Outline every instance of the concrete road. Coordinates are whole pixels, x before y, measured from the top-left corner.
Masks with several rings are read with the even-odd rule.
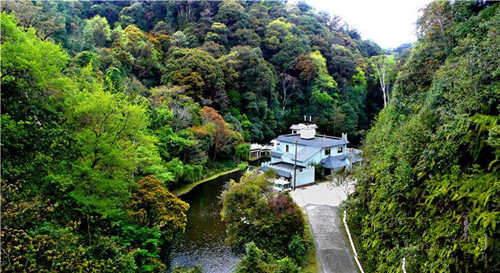
[[[292,197],[298,205],[302,207],[306,213],[315,242],[317,259],[324,273],[357,273],[358,269],[354,261],[352,252],[344,231],[341,216],[337,214],[339,204],[346,199],[346,193],[339,187],[333,187],[327,183],[322,183],[296,190],[291,192]]]
[[[347,189],[341,187],[337,187],[330,183],[325,182],[305,187],[296,189],[295,191],[291,191],[290,194],[294,200],[300,207],[304,207],[309,204],[324,205],[335,206],[339,206],[341,202],[347,199],[346,193],[349,189],[351,192],[353,187],[351,186]]]

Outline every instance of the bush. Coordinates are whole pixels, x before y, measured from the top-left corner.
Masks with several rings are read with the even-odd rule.
[[[226,242],[235,250],[241,252],[245,244],[253,241],[257,247],[275,255],[284,256],[288,253],[289,245],[296,236],[302,238],[304,232],[305,224],[304,217],[301,210],[293,201],[289,195],[273,192],[270,187],[272,174],[256,175],[258,174],[250,173],[242,177],[240,183],[234,183],[228,191],[223,194],[223,209],[222,213],[223,219],[228,225]],[[297,249],[298,243],[294,242],[292,246]]]
[[[204,272],[202,267],[200,265],[196,264],[194,267],[190,268],[189,268],[185,266],[176,266],[172,271],[172,273],[202,273]]]
[[[243,143],[245,144],[241,144],[236,147],[236,153],[239,159],[246,161],[249,159],[250,148],[250,144],[249,144]]]
[[[248,167],[248,163],[247,162],[243,162],[239,164],[238,165],[238,170],[239,168],[242,172],[243,171]]]
[[[237,273],[296,273],[301,272],[301,268],[295,263],[293,259],[289,257],[285,257],[277,261],[274,256],[264,250],[259,249],[254,242],[250,242],[246,247],[246,254],[238,264],[238,268],[234,271]]]

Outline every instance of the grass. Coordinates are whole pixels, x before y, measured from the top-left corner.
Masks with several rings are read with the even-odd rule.
[[[303,266],[303,272],[306,273],[315,273],[320,272],[319,268],[320,266],[317,261],[316,250],[316,248],[313,236],[310,227],[309,222],[310,221],[306,220],[305,233],[305,238],[309,243],[310,247],[307,256],[307,260],[305,264]]]
[[[340,219],[341,217],[342,228],[341,228],[343,232],[345,237],[348,242],[349,247],[351,251],[352,257],[351,257],[353,262],[355,265],[358,271],[356,272],[360,272],[358,265],[354,257],[354,251],[353,247],[349,241],[346,227],[343,221],[343,215],[344,211],[343,209],[339,215]],[[353,242],[355,245],[357,244],[356,239],[352,234],[352,231],[351,233],[351,237],[352,235]],[[358,255],[358,260],[360,259]]]
[[[208,182],[220,176],[224,175],[238,171],[240,171],[242,166],[240,166],[241,164],[237,167],[226,171],[220,172],[202,180],[197,181],[189,184],[182,185],[180,188],[173,190],[173,194],[177,196],[180,196],[187,193],[192,190],[196,186],[206,182]]]

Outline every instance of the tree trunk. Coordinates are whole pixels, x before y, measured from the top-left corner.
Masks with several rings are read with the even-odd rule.
[[[89,244],[92,244],[90,232],[90,218],[88,212],[87,215],[87,228]]]

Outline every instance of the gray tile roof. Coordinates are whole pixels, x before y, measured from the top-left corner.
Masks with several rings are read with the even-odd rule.
[[[272,163],[271,166],[272,167],[274,166],[288,169],[293,170],[294,166],[295,165],[290,163],[284,162],[278,162],[276,163]],[[300,170],[304,169],[304,167],[302,166],[296,165],[297,169]]]
[[[342,155],[338,155],[340,156],[329,156],[323,159],[322,160],[321,162],[324,168],[334,169],[347,166],[346,161],[345,163],[346,156]]]
[[[352,162],[353,163],[361,162],[362,161],[362,157],[361,153],[348,152],[347,154],[349,157],[349,158]]]
[[[298,151],[297,154],[297,161],[304,162],[319,151],[322,149],[319,147],[311,147],[307,146]]]
[[[286,135],[282,135],[277,138],[280,142],[292,143],[293,145],[297,140],[299,145],[303,145],[305,146],[323,148],[337,146],[342,145],[350,143],[344,139],[338,137],[334,137],[321,135],[317,135],[312,139],[304,139],[300,138],[300,134],[288,134]]]
[[[291,172],[286,171],[282,170],[278,170],[274,169],[278,174],[280,177],[291,178]],[[265,172],[266,171],[268,170],[270,166],[263,166],[261,170]]]

